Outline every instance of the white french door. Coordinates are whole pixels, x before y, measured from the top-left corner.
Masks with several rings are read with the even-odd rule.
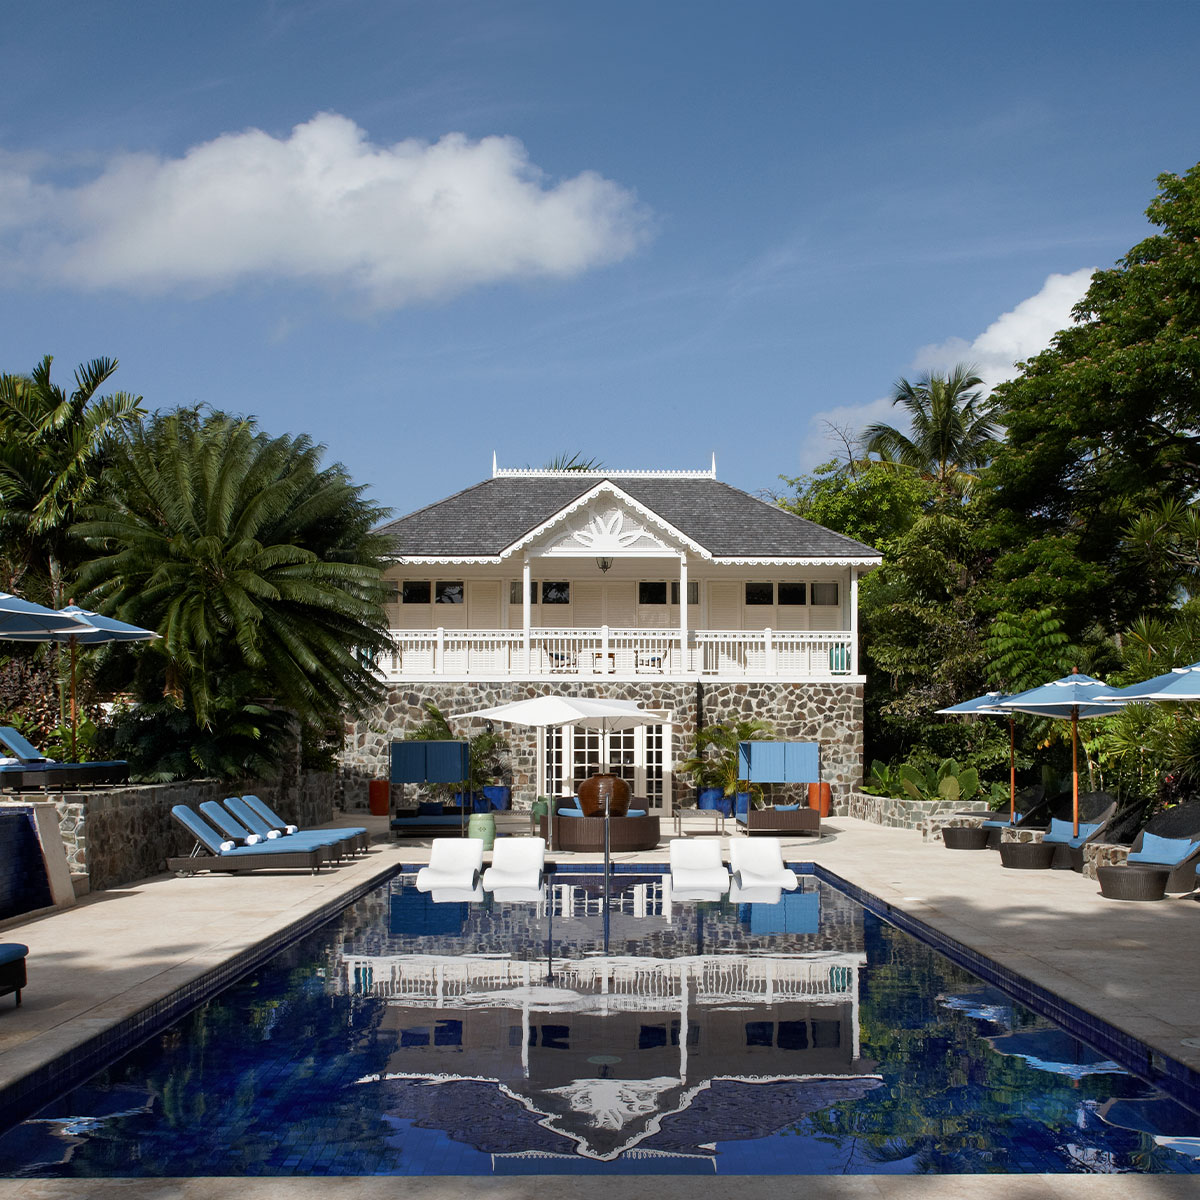
[[[579,782],[605,768],[627,780],[634,798],[647,801],[647,810],[660,813],[669,811],[670,775],[667,759],[671,727],[667,724],[603,733],[599,730],[570,727],[551,727],[542,731],[542,744],[539,759],[539,795],[566,797],[576,794]]]

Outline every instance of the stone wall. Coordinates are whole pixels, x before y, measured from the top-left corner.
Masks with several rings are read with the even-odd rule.
[[[231,794],[256,793],[283,818],[302,827],[326,823],[332,818],[340,782],[334,774],[294,773],[287,784],[280,781],[251,781],[238,786],[211,780],[73,791],[49,797],[56,803],[71,873],[86,878],[90,889],[113,888],[165,871],[167,857],[189,854],[194,841],[169,813],[174,804],[185,804],[193,808],[210,799],[220,800]]]
[[[987,804],[947,800],[925,801],[878,796],[852,790],[847,796],[844,804],[834,808],[835,815],[845,815],[887,827],[918,829],[926,841],[940,838],[941,829],[949,824],[970,823],[955,819],[965,812],[989,813]]]
[[[696,735],[698,705],[706,725],[732,719],[756,718],[771,722],[778,740],[819,742],[823,780],[830,783],[835,804],[862,780],[862,685],[834,682],[794,684],[715,680],[702,683],[649,679],[591,684],[585,681],[414,682],[392,686],[384,702],[365,719],[348,723],[341,761],[346,807],[366,806],[367,780],[389,778],[389,742],[403,738],[427,717],[423,706],[430,701],[447,715],[453,728],[467,737],[479,731],[480,724],[456,722],[453,715],[550,693],[577,697],[631,700],[653,709],[670,709],[674,714],[671,762],[689,756]],[[504,726],[509,741],[514,805],[527,808],[535,795],[537,730],[518,726]],[[674,806],[694,803],[694,791],[689,782],[677,781],[674,786]]]

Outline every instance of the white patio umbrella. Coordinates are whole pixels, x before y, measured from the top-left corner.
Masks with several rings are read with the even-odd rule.
[[[670,712],[643,709],[637,702],[551,695],[545,695],[456,715],[456,719],[474,719],[496,721],[539,728],[562,726],[576,726],[601,730],[603,736],[612,731],[664,723],[670,719]],[[554,822],[553,802],[548,816],[552,841]]]

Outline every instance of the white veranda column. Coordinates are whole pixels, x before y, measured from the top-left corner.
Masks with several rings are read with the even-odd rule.
[[[858,589],[859,575],[857,567],[851,566],[850,571],[850,612],[851,658],[850,667],[852,675],[857,675],[859,671],[858,621]]]
[[[522,586],[522,619],[524,654],[524,671],[527,675],[531,673],[531,607],[530,596],[531,574],[531,565],[529,556],[525,555],[523,563]]]
[[[686,554],[680,553],[679,580],[679,592],[680,596],[679,615],[680,655],[680,672],[687,672],[688,636],[688,605],[687,601],[688,579],[688,564]]]

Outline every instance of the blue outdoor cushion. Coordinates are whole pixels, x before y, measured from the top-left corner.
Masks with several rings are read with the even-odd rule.
[[[0,943],[0,965],[2,965],[21,960],[28,955],[28,947],[19,943]]]
[[[558,810],[559,817],[583,818],[584,814],[582,810],[577,808],[572,808],[566,807]]]
[[[1056,819],[1052,819],[1050,829],[1043,837],[1043,842],[1068,845],[1074,848],[1078,848],[1093,834],[1101,827],[1098,823],[1088,824],[1080,822],[1078,837],[1073,834],[1073,822]]]
[[[646,814],[646,810],[642,810],[630,809],[624,814],[628,817],[644,817]]]
[[[1185,838],[1160,837],[1149,833],[1143,833],[1141,851],[1130,852],[1126,861],[1173,866],[1180,864],[1194,852],[1200,844]]]
[[[776,812],[796,811],[799,807],[799,803],[792,803],[794,804],[780,805],[775,805],[774,807]]]
[[[442,815],[443,810],[443,806],[441,802],[419,802],[417,808],[418,815]]]

